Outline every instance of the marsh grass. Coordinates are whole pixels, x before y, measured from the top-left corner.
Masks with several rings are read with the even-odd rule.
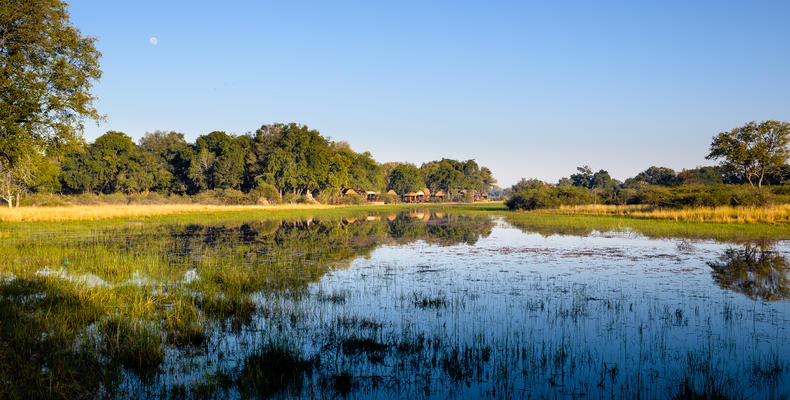
[[[99,326],[99,331],[102,335],[101,342],[102,352],[106,357],[143,376],[149,376],[155,373],[164,359],[164,349],[162,341],[163,334],[156,325],[142,320],[137,321],[115,316],[102,321]]]
[[[598,205],[562,206],[557,209],[546,210],[541,212],[564,214],[576,214],[606,216],[618,216],[647,219],[665,219],[677,221],[706,222],[744,224],[765,223],[769,224],[790,223],[790,203],[781,205],[751,206],[736,206],[700,207],[677,209],[660,208],[642,205]]]
[[[302,387],[305,375],[312,371],[312,361],[304,359],[302,355],[293,347],[281,341],[270,341],[255,354],[247,358],[237,379],[237,383],[243,398],[268,398],[275,394],[298,394]]]
[[[123,381],[121,397],[145,387],[161,385],[158,376],[171,373],[172,366],[165,366],[167,354],[207,354],[209,338],[219,330],[231,335],[244,331],[264,309],[287,298],[298,302],[307,286],[334,268],[346,268],[352,259],[370,252],[382,243],[395,240],[412,241],[422,238],[436,242],[469,241],[494,226],[486,215],[475,219],[456,219],[444,227],[416,221],[416,229],[400,230],[411,222],[378,219],[369,222],[358,210],[327,210],[327,216],[307,218],[300,214],[309,210],[281,210],[258,214],[227,212],[172,215],[138,221],[122,220],[20,223],[6,223],[1,226],[0,252],[5,258],[0,270],[0,303],[1,319],[0,371],[7,387],[0,389],[0,397],[80,398],[107,395]],[[255,390],[254,396],[299,384],[295,376],[278,383],[268,373],[271,359],[292,360],[292,366],[308,368],[303,359],[286,354],[284,349],[265,348],[247,366],[245,372],[232,372],[234,385],[239,384],[239,373]],[[226,390],[207,379],[203,387],[178,383],[164,390],[190,394]],[[354,321],[355,326],[374,332],[382,327],[377,322],[364,318]],[[286,324],[303,318],[302,314],[290,312]],[[328,301],[342,301],[340,292]]]
[[[260,205],[213,205],[191,204],[158,204],[154,205],[93,205],[71,206],[0,208],[0,221],[10,222],[63,221],[69,221],[82,220],[87,221],[118,218],[135,218],[181,214],[251,211],[313,210],[319,210],[333,208],[337,206],[314,204],[291,204],[264,206]]]
[[[546,212],[515,212],[504,215],[504,220],[513,225],[525,231],[539,233],[545,235],[562,235],[585,236],[595,233],[621,232],[639,234],[653,238],[668,238],[672,237],[696,239],[710,239],[739,242],[743,241],[765,239],[790,239],[790,224],[779,224],[757,223],[744,224],[705,222],[681,221],[661,219],[634,218],[630,217],[568,214],[553,214]]]
[[[0,371],[6,385],[0,388],[0,397],[29,398],[146,397],[244,398],[271,397],[334,397],[355,394],[412,393],[419,397],[518,397],[527,385],[546,396],[562,388],[579,388],[578,379],[594,376],[605,389],[585,388],[589,394],[609,392],[627,397],[653,392],[640,369],[624,363],[642,359],[660,363],[686,355],[666,339],[710,315],[734,326],[755,317],[755,310],[732,302],[699,311],[649,298],[631,299],[583,284],[563,286],[562,281],[528,280],[519,288],[532,294],[509,312],[531,323],[497,335],[486,335],[487,319],[454,326],[455,318],[495,306],[478,297],[435,288],[406,290],[391,298],[375,297],[382,305],[391,300],[402,317],[389,320],[379,314],[355,314],[356,306],[376,291],[345,286],[310,291],[328,272],[342,270],[383,244],[458,245],[456,257],[492,231],[495,204],[483,204],[467,214],[437,217],[426,211],[405,213],[391,220],[384,214],[332,209],[323,217],[303,217],[309,210],[168,215],[139,221],[118,220],[3,225],[0,249],[6,262],[0,268]],[[689,235],[702,234],[707,226],[733,226],[602,216],[558,215],[542,213],[508,213],[504,219],[523,229],[547,234],[599,232],[642,229],[657,236],[669,235],[681,226]],[[678,396],[699,394],[708,389],[732,395],[733,376],[712,358],[691,353],[684,381],[671,373],[661,377],[663,384],[679,387]],[[584,334],[580,328],[591,323],[608,326],[598,333],[629,348],[619,365],[603,362],[603,350],[574,344],[568,337]],[[789,366],[786,359],[756,359],[748,371],[764,380],[782,380]],[[763,224],[737,225],[750,236]],[[359,282],[375,283],[375,272]],[[636,328],[645,342],[634,343]]]

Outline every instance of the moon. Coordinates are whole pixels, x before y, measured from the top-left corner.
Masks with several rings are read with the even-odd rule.
[[[149,43],[154,46],[156,46],[158,44],[158,40],[157,37],[150,37],[149,39]]]

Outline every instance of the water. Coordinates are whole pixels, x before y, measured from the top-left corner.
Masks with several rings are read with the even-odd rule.
[[[160,232],[164,246],[146,247],[152,236],[127,232],[102,236],[106,242],[126,242],[126,252],[160,252],[177,271],[169,275],[188,278],[187,286],[197,290],[209,277],[207,260],[254,275],[268,264],[288,265],[288,273],[276,272],[292,282],[285,290],[266,284],[247,293],[257,309],[250,319],[235,324],[221,318],[206,320],[208,339],[197,348],[167,347],[164,362],[153,377],[142,378],[130,372],[125,373],[118,396],[157,397],[181,392],[192,397],[199,393],[228,398],[264,395],[279,397],[420,398],[503,398],[618,397],[670,398],[701,394],[741,398],[778,398],[790,396],[790,307],[787,273],[790,242],[724,243],[677,238],[651,239],[636,233],[596,232],[583,236],[537,234],[515,228],[496,215],[450,216],[423,212],[397,216],[218,226],[165,226]],[[262,367],[272,348],[285,349],[299,361],[292,378],[261,385]],[[314,268],[302,282],[289,275],[307,266]],[[65,279],[60,268],[50,279]],[[275,366],[287,365],[281,356]]]

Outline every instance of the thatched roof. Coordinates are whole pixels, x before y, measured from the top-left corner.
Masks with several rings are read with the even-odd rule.
[[[366,194],[369,195],[376,195],[380,194],[378,192],[370,191],[366,191]]]
[[[397,197],[397,193],[394,190],[390,189],[387,193],[389,195],[396,195]]]
[[[419,196],[423,196],[426,194],[422,191],[419,191],[415,193],[417,194],[415,195]]]
[[[409,197],[416,197],[418,194],[414,192],[410,192],[405,194],[404,195],[404,196]]]
[[[430,190],[427,188],[425,188],[422,190],[426,196],[430,196],[431,194]]]
[[[444,197],[445,195],[445,193],[441,190],[437,191],[434,195],[436,197]]]
[[[349,189],[345,189],[341,192],[345,195],[355,195],[358,193],[352,189],[348,188]]]

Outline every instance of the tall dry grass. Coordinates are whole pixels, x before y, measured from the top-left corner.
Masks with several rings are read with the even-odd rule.
[[[790,223],[790,203],[781,205],[755,206],[739,206],[701,207],[681,209],[665,209],[642,205],[627,205],[623,206],[611,205],[597,205],[563,206],[556,209],[546,210],[546,212],[569,214],[620,216],[651,219],[666,219],[678,221],[731,223]]]
[[[257,205],[212,205],[190,204],[162,204],[158,205],[89,205],[75,206],[39,207],[0,208],[0,221],[5,222],[63,221],[94,220],[117,218],[131,218],[189,213],[238,211],[261,210],[273,210],[324,209],[338,207],[333,205],[313,204]]]

